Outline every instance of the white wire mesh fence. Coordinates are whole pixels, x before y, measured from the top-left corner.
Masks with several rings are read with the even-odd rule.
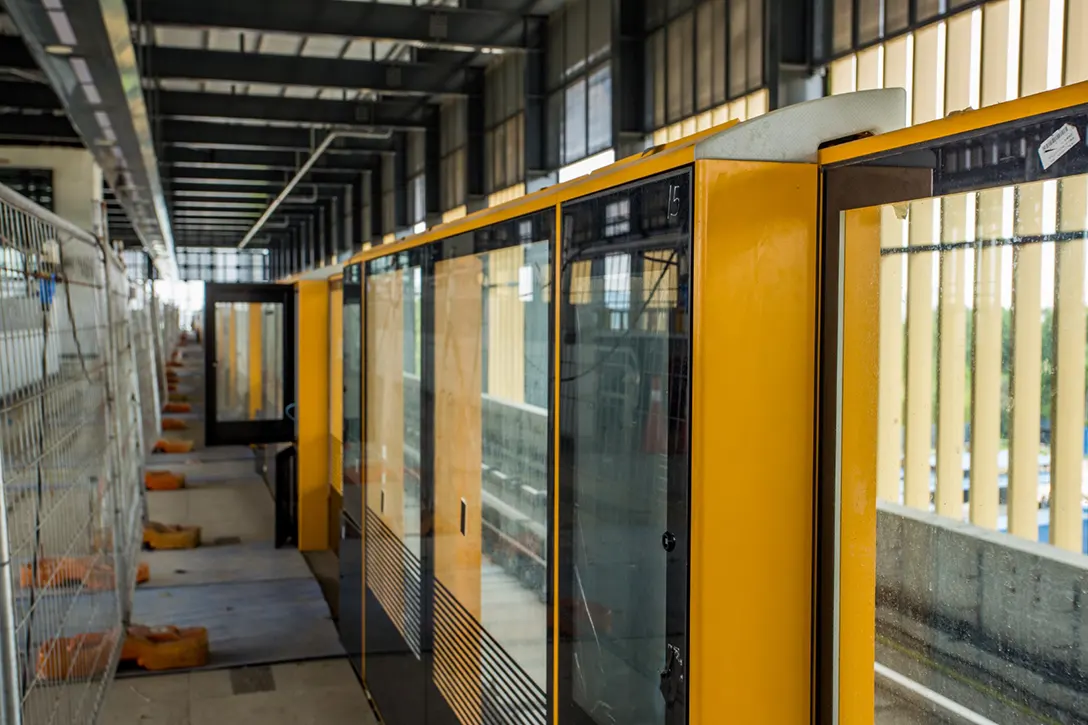
[[[131,605],[142,532],[143,492],[141,471],[147,435],[157,433],[158,415],[145,423],[145,389],[154,391],[162,374],[160,357],[152,363],[155,332],[164,340],[174,335],[152,330],[151,305],[139,306],[139,288],[132,290],[116,254],[95,237],[0,185],[0,510],[0,691],[3,725],[62,725],[94,722],[106,688],[113,675]]]

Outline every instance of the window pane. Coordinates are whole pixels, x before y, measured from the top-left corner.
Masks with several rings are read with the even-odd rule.
[[[882,34],[881,19],[883,0],[858,0],[858,41],[860,45],[868,44],[880,38]]]
[[[684,39],[679,22],[674,21],[668,26],[667,35],[667,115],[666,122],[670,123],[679,120],[682,115],[683,75],[683,49]]]
[[[729,32],[730,43],[729,48],[730,57],[729,72],[729,97],[735,98],[745,94],[747,90],[747,4],[748,0],[729,0],[730,15]]]
[[[561,652],[568,651],[573,672],[571,698],[596,723],[666,723],[666,705],[659,688],[662,652],[686,631],[685,612],[685,586],[673,587],[669,575],[687,574],[682,555],[670,554],[660,545],[661,532],[670,532],[670,511],[686,506],[689,460],[687,415],[689,395],[688,275],[690,258],[690,188],[687,173],[648,181],[563,206],[563,228],[581,262],[563,269],[560,338],[571,341],[561,346],[560,481],[560,577],[572,596],[570,624],[560,632]]]
[[[705,1],[697,10],[695,62],[696,66],[696,105],[698,110],[705,110],[713,104],[713,39],[714,35],[713,18],[713,4]]]
[[[694,14],[690,12],[678,18],[677,22],[681,52],[681,101],[680,118],[690,117],[694,112],[694,96],[695,92],[694,75],[694,33],[693,22]]]
[[[853,45],[853,0],[833,0],[833,4],[832,51],[836,53],[841,53],[852,49]],[[906,1],[899,4],[906,6]]]
[[[566,135],[565,150],[563,164],[569,164],[586,156],[586,83],[583,78],[570,85],[566,91],[565,126]]]
[[[909,3],[901,2],[896,2],[893,0],[885,3],[885,37],[895,33],[906,29],[909,24]]]
[[[366,353],[364,361],[366,372],[366,528],[367,585],[417,658],[420,654],[420,477],[421,390],[417,357],[421,299],[420,266],[405,253],[368,262],[365,283]]]
[[[435,444],[434,467],[435,576],[436,626],[434,647],[437,681],[453,682],[464,678],[457,669],[466,638],[479,642],[488,666],[480,695],[485,711],[502,712],[508,722],[537,722],[545,719],[548,653],[546,587],[547,527],[549,506],[547,409],[525,401],[525,379],[530,370],[548,369],[547,312],[542,327],[525,324],[536,316],[532,275],[548,280],[549,216],[546,212],[443,242],[435,272],[434,394]],[[522,289],[527,270],[530,287]],[[487,634],[470,631],[475,624]]]
[[[748,29],[747,91],[751,91],[760,87],[763,83],[763,22],[764,0],[749,0]]]
[[[713,9],[713,49],[712,68],[713,104],[717,106],[727,101],[727,31],[726,0],[711,0],[711,5]]]
[[[612,127],[611,66],[607,64],[590,75],[589,80],[588,100],[589,104],[589,126],[588,155],[604,149],[611,145]]]
[[[650,46],[647,50],[648,74],[653,80],[653,128],[659,128],[665,126],[667,122],[666,107],[666,48],[665,31],[657,31],[649,38]]]
[[[565,95],[563,91],[559,91],[550,95],[548,99],[546,140],[546,156],[549,167],[556,168],[562,165],[564,142],[564,130]]]

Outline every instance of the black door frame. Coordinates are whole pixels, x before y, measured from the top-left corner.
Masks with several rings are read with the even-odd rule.
[[[293,442],[296,435],[295,421],[285,413],[280,420],[242,421],[218,422],[216,405],[217,385],[216,369],[217,349],[215,305],[219,303],[269,303],[282,305],[282,378],[284,411],[289,410],[296,402],[296,367],[295,363],[296,313],[295,289],[292,285],[262,284],[205,283],[205,446],[240,445]]]

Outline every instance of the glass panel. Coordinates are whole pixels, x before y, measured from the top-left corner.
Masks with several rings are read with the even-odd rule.
[[[588,153],[592,154],[611,146],[612,128],[612,109],[611,66],[607,64],[592,73],[588,80],[589,125],[588,148]]]
[[[420,360],[421,269],[418,261],[405,252],[368,262],[365,284],[366,354],[363,359],[366,377],[365,411],[366,529],[367,585],[417,659],[420,655],[420,598],[421,594],[419,472],[421,392],[419,376]]]
[[[586,157],[587,127],[586,104],[586,80],[583,78],[571,84],[567,89],[565,94],[566,104],[564,129],[565,133],[564,164],[572,163]]]
[[[216,302],[214,311],[216,324],[216,422],[229,422],[273,420],[282,420],[282,346],[282,305],[277,303]],[[274,318],[261,324],[262,315]],[[274,326],[274,331],[266,332],[270,326]]]
[[[358,265],[351,265],[344,274],[343,339],[343,478],[345,487],[362,485],[362,420],[361,415],[362,393],[362,335],[360,269]],[[358,520],[361,512],[357,510],[349,512]],[[349,494],[345,491],[345,506]]]
[[[748,0],[729,0],[729,50],[728,91],[730,98],[736,98],[745,94],[747,90],[747,50],[748,44],[747,35],[748,29],[747,8]]]
[[[696,67],[696,110],[703,111],[713,106],[713,39],[714,35],[713,4],[708,1],[700,5],[697,10],[695,63]]]
[[[763,52],[763,20],[765,11],[764,0],[749,0],[748,18],[747,71],[747,90],[752,91],[763,85],[763,67],[764,63]]]
[[[667,707],[659,676],[671,646],[683,657],[686,631],[687,543],[689,360],[690,181],[686,171],[563,206],[563,231],[569,240],[562,284],[560,395],[560,487],[566,493],[560,515],[561,601],[570,601],[570,623],[561,627],[573,703],[595,722],[640,725],[686,722],[682,706]],[[683,689],[681,680],[667,683]]]
[[[876,694],[877,722],[897,709],[896,721],[929,722],[929,718],[895,698],[907,682],[951,701],[979,722],[1082,721],[1088,714],[1082,694],[1088,684],[1084,641],[1076,635],[1084,615],[1076,602],[1085,595],[1088,445],[1085,423],[1088,177],[1076,176],[846,212],[845,247],[880,244],[878,400],[876,412]],[[845,330],[851,335],[851,308],[846,306]]]
[[[483,712],[502,712],[506,722],[544,723],[546,718],[547,633],[548,411],[525,400],[527,375],[548,371],[547,325],[529,324],[549,275],[548,252],[554,213],[544,212],[443,241],[435,273],[435,464],[435,678],[441,691],[466,678],[464,649],[479,647],[479,654],[469,658],[481,663]]]
[[[866,45],[882,37],[882,27],[883,0],[858,0],[858,39],[859,45]]]

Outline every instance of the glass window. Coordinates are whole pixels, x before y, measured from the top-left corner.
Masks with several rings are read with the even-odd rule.
[[[853,0],[833,0],[832,49],[832,53],[841,53],[851,50],[853,45]],[[729,0],[733,4],[744,3],[748,0]],[[907,3],[899,3],[893,2],[892,4],[907,6]]]
[[[718,105],[727,101],[727,80],[726,76],[727,64],[727,35],[726,0],[710,0],[710,4],[713,8],[713,57],[712,62],[713,104]]]
[[[682,31],[681,25],[677,20],[668,25],[667,34],[667,122],[673,122],[679,120],[682,116],[683,82],[684,73],[683,68],[683,48],[685,41]]]
[[[361,271],[359,265],[351,265],[344,272],[342,329],[343,345],[343,401],[342,405],[343,423],[343,463],[344,509],[359,525],[362,513],[360,487],[362,482],[362,342]]]
[[[856,276],[843,286],[856,296],[843,299],[844,350],[859,349],[862,325],[879,334],[879,349],[865,355],[877,373],[858,386],[843,372],[844,410],[843,461],[856,470],[859,455],[868,457],[875,476],[875,612],[876,706],[879,712],[902,682],[914,681],[951,704],[981,721],[1079,721],[1088,715],[1083,699],[1067,697],[1085,683],[1084,643],[1077,636],[1088,556],[1086,490],[1086,298],[1088,294],[1088,176],[1076,175],[847,211],[844,217],[844,249],[857,251],[844,264]]]
[[[457,620],[477,621],[482,628],[480,639],[483,711],[502,712],[505,722],[543,722],[546,716],[547,636],[548,451],[548,411],[526,400],[527,378],[546,381],[548,362],[547,303],[540,300],[539,288],[549,276],[549,247],[554,213],[547,211],[442,241],[434,275],[434,369],[435,675],[440,690],[463,678],[457,652],[463,651]]]
[[[664,724],[666,707],[660,673],[671,652],[686,650],[687,537],[689,368],[690,172],[686,170],[563,205],[564,236],[569,239],[562,279],[560,374],[560,488],[568,494],[560,499],[560,617],[561,672],[568,672],[558,686],[593,723]]]
[[[282,386],[267,387],[268,380],[278,381],[282,376],[282,357],[276,348],[279,335],[268,336],[268,329],[271,324],[276,331],[281,323],[283,311],[280,303],[216,302],[214,311],[216,328],[216,422],[282,420]],[[262,331],[262,315],[272,320],[266,322]]]
[[[366,373],[366,491],[367,585],[417,658],[420,654],[420,468],[421,390],[419,372],[421,365],[421,265],[414,255],[406,252],[368,261],[365,288],[366,343],[365,369]]]
[[[612,109],[611,66],[606,64],[589,76],[588,83],[589,123],[588,147],[588,154],[592,154],[611,146],[612,128]]]
[[[749,0],[748,19],[747,72],[747,90],[752,91],[763,85],[763,28],[764,0]]]
[[[567,88],[565,96],[566,101],[565,110],[565,142],[563,163],[568,164],[579,160],[587,155],[586,134],[587,130],[586,113],[586,82],[584,78],[576,81]]]
[[[747,59],[748,35],[747,4],[749,0],[729,0],[730,15],[729,22],[729,79],[728,90],[730,98],[736,98],[744,95],[747,91]]]
[[[865,45],[879,39],[882,35],[882,26],[883,0],[858,0],[858,39],[859,45]]]
[[[696,63],[696,101],[697,109],[701,111],[710,108],[713,104],[713,46],[712,48],[714,34],[713,3],[704,1],[697,9],[695,65]]]
[[[680,73],[681,95],[680,118],[686,118],[694,114],[695,109],[694,102],[695,89],[694,66],[694,47],[695,39],[693,23],[694,13],[689,12],[677,19],[674,24],[676,26],[680,45]]]

